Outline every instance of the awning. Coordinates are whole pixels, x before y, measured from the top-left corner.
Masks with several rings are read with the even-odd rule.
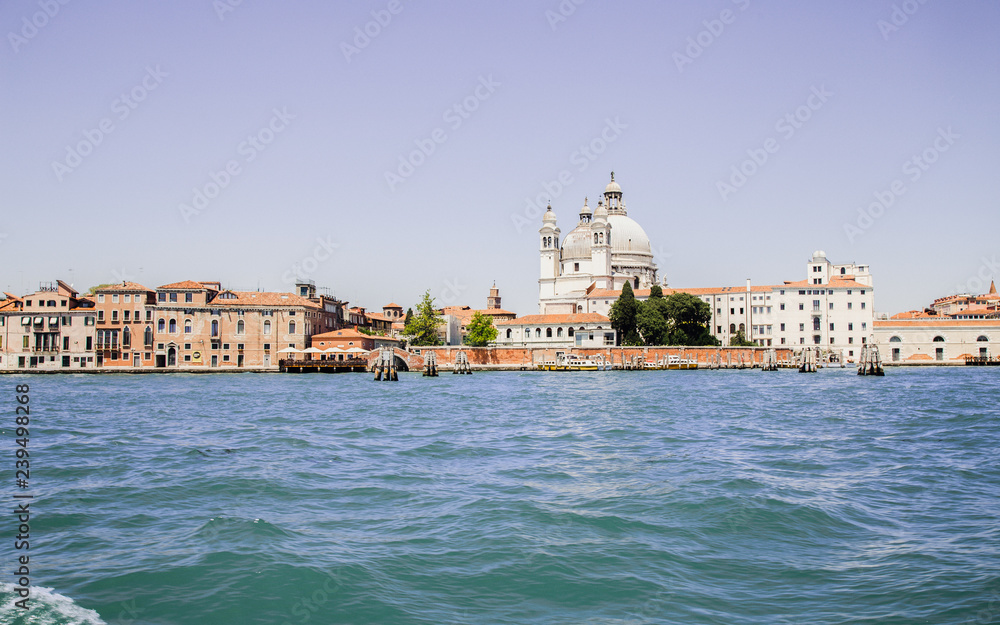
[[[41,317],[35,317],[34,319],[34,323],[35,325],[39,325],[43,324],[45,318]]]
[[[30,325],[31,323],[31,317],[22,317],[21,321],[21,325]]]
[[[49,324],[52,325],[57,325],[58,323],[58,317],[49,317]]]
[[[302,353],[301,351],[297,349],[292,347],[288,347],[278,351],[277,353]]]

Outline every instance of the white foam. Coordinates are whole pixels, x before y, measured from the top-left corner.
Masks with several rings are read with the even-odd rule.
[[[108,625],[96,611],[84,608],[78,605],[70,598],[55,592],[53,588],[30,586],[30,610],[26,612],[14,604],[22,598],[16,594],[14,585],[0,582],[0,595],[13,595],[0,609],[0,625],[28,624],[35,625]]]

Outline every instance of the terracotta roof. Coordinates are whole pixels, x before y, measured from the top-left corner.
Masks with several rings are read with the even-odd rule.
[[[597,313],[579,313],[575,314],[560,314],[530,315],[510,320],[501,320],[496,325],[536,325],[559,324],[598,323],[610,323],[609,318]]]
[[[935,314],[933,315],[929,314],[924,311],[913,310],[911,311],[902,312],[892,316],[891,319],[922,319],[927,318],[936,319],[940,319],[941,317]]]
[[[120,284],[115,284],[97,289],[95,292],[112,292],[116,291],[120,292],[125,291],[141,291],[150,292],[153,290],[137,283],[124,281]]]
[[[392,308],[396,308],[401,309],[403,308],[399,305],[395,303],[390,303],[384,306],[383,305],[383,309]]]
[[[366,313],[366,316],[368,319],[382,321],[388,321],[390,320],[381,313]]]
[[[353,328],[342,329],[311,336],[312,341],[321,340],[329,340],[339,338],[362,339],[371,339],[378,340],[399,342],[399,339],[386,336],[375,336],[362,333]]]
[[[1000,319],[965,320],[936,317],[926,317],[928,318],[879,320],[874,321],[874,327],[879,328],[909,328],[922,326],[933,327],[985,327],[1000,328]]]
[[[307,299],[292,293],[245,291],[224,291],[224,293],[232,293],[237,298],[222,299],[217,297],[207,305],[221,308],[238,306],[247,307],[258,307],[263,306],[274,307],[278,306],[305,307],[315,309],[321,309],[319,305]]]
[[[200,290],[207,288],[202,283],[189,280],[178,282],[160,286],[158,289],[183,289],[187,290],[191,289]]]
[[[997,295],[998,293],[995,284],[995,282],[991,280],[991,283],[988,295]]]
[[[488,316],[497,316],[516,315],[516,313],[502,309],[483,309],[483,310],[476,311],[482,314]]]

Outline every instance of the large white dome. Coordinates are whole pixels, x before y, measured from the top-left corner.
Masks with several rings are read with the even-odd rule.
[[[611,227],[611,235],[612,253],[652,255],[651,245],[648,237],[642,227],[635,221],[628,216],[617,214],[610,214],[607,219]]]

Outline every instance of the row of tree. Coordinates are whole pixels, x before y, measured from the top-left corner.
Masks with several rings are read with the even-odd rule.
[[[409,344],[415,346],[431,346],[440,345],[441,341],[438,335],[438,327],[444,323],[442,316],[436,312],[434,299],[427,290],[423,296],[415,313],[410,308],[407,312],[403,334],[409,337]],[[493,318],[476,311],[467,325],[466,330],[465,344],[478,347],[486,346],[495,340],[498,333],[493,324]]]
[[[710,305],[689,293],[677,292],[665,298],[659,285],[653,285],[649,298],[644,302],[636,299],[631,285],[626,281],[620,296],[612,306],[609,315],[613,328],[617,331],[619,342],[623,346],[662,345],[708,346],[719,345],[719,341],[712,335],[709,326],[712,317]]]

